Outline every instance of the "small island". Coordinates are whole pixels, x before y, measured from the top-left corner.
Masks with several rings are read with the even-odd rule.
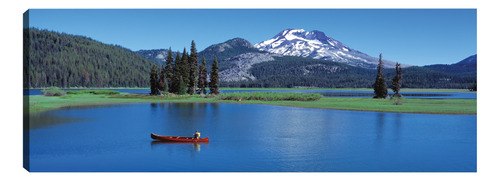
[[[388,99],[354,98],[319,98],[318,94],[294,93],[280,93],[276,92],[268,93],[222,93],[216,96],[208,95],[204,96],[196,94],[194,95],[176,95],[172,94],[164,95],[157,95],[153,96],[144,94],[122,93],[115,91],[67,91],[66,96],[51,96],[35,95],[29,96],[29,107],[24,107],[32,113],[73,106],[125,103],[221,103],[244,104],[261,104],[310,108],[331,109],[361,111],[396,112],[401,113],[418,113],[441,114],[477,114],[477,99],[405,99],[405,105],[395,105]],[[277,97],[287,97],[285,96],[306,97],[310,97],[310,100],[277,99]],[[438,92],[447,91],[460,91],[458,90],[450,90],[438,89],[436,90],[419,90],[422,91],[434,91]],[[263,98],[262,100],[248,99],[251,96],[259,96]],[[405,91],[420,91],[415,89],[404,90]],[[269,98],[268,100],[264,100],[264,98]]]

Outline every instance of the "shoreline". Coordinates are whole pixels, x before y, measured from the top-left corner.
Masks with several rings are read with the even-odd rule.
[[[215,98],[205,98],[198,95],[189,96],[165,97],[155,96],[129,97],[133,94],[127,94],[123,93],[119,96],[97,95],[78,95],[55,97],[49,97],[40,95],[30,96],[26,96],[29,100],[28,105],[24,105],[24,113],[38,113],[53,110],[77,106],[85,106],[128,103],[221,103],[244,104],[257,104],[307,108],[358,111],[382,112],[401,113],[436,114],[465,115],[477,115],[477,99],[405,99],[403,105],[392,105],[389,99],[355,98],[322,98],[316,101],[267,101],[245,100],[240,102],[231,100],[219,100]]]
[[[373,89],[371,88],[233,88],[225,87],[223,88],[218,89],[221,90],[323,90],[344,91],[373,91]],[[402,88],[400,92],[402,93],[407,92],[442,92],[469,93],[477,93],[477,91],[470,91],[467,89],[443,89],[421,88]],[[151,89],[148,87],[120,87],[98,88],[93,88],[75,87],[72,87],[68,88],[61,88],[59,89],[68,90],[101,90],[122,89]],[[22,89],[25,90],[41,90],[48,89],[48,87],[46,88],[36,88]]]

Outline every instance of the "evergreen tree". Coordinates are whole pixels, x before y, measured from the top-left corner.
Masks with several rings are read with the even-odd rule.
[[[387,88],[387,86],[385,80],[383,76],[383,69],[382,54],[380,54],[379,59],[379,63],[377,69],[377,75],[376,80],[374,86],[374,93],[377,94],[373,97],[376,98],[386,98],[388,93]]]
[[[207,80],[207,76],[206,63],[204,55],[202,58],[202,62],[199,68],[198,86],[200,90],[199,93],[202,94],[206,94]]]
[[[162,64],[160,70],[159,79],[158,86],[159,90],[164,91],[165,91],[168,86],[166,85],[167,81],[166,83],[165,73],[165,69]]]
[[[471,91],[477,91],[477,81],[474,81],[474,82],[473,86],[468,89]]]
[[[167,84],[167,85],[169,92],[173,92],[171,91],[173,76],[173,63],[174,59],[172,54],[171,47],[168,52],[168,55],[166,60],[165,75],[166,80]]]
[[[182,65],[180,55],[178,52],[175,59],[175,65],[173,70],[172,83],[171,91],[170,92],[174,93],[178,93],[179,91],[179,83],[182,76]]]
[[[150,73],[150,87],[151,93],[149,94],[154,95],[158,95],[159,93],[158,84],[157,82],[158,78],[157,69],[156,65],[153,65],[153,66]]]
[[[194,39],[191,44],[191,50],[189,58],[189,68],[188,87],[188,94],[192,95],[193,94],[194,94],[196,87],[196,81],[198,65],[198,54],[195,46]]]
[[[396,74],[392,80],[392,90],[393,90],[395,94],[392,96],[399,97],[403,97],[399,93],[402,83],[402,69],[399,63],[397,61],[396,63]]]
[[[185,82],[184,83],[183,78],[181,75],[179,82],[179,88],[177,93],[176,91],[176,94],[181,95],[182,95],[186,94],[186,90],[187,86]]]
[[[209,86],[210,90],[210,94],[219,94],[219,90],[218,81],[219,77],[218,70],[218,64],[216,56],[212,65],[210,77],[210,81]]]
[[[189,70],[190,72],[189,65],[189,57],[188,52],[187,54],[185,47],[182,54],[180,65],[181,66],[180,70],[181,68],[181,73],[182,77],[184,77],[185,81],[189,76]]]

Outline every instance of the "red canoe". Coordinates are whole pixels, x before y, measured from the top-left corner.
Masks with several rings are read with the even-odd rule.
[[[204,138],[194,139],[193,137],[189,137],[171,136],[167,136],[157,135],[153,133],[151,133],[151,138],[153,139],[157,139],[162,141],[179,142],[208,142],[209,140],[209,138],[208,137]]]

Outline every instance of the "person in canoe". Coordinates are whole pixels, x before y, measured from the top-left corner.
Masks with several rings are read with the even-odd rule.
[[[199,139],[201,137],[201,133],[200,132],[199,133],[197,129],[196,131],[193,135],[195,140],[196,139]]]

